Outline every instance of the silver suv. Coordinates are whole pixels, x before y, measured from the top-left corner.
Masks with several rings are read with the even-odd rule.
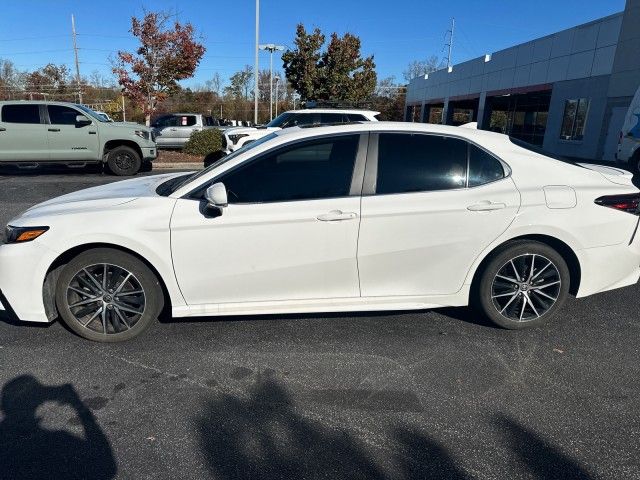
[[[152,125],[157,144],[159,148],[183,148],[194,131],[200,131],[205,129],[218,128],[222,130],[226,128],[214,117],[207,115],[188,113],[174,113],[161,116],[154,121]]]
[[[26,101],[0,102],[0,164],[9,165],[37,165],[49,163],[72,164],[105,163],[111,172],[118,176],[134,175],[144,167],[149,167],[151,161],[157,157],[156,145],[150,129],[138,124],[129,123],[109,122],[95,112],[82,105],[63,102]]]

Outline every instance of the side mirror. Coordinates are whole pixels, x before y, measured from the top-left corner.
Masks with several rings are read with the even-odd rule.
[[[88,125],[92,123],[90,119],[84,115],[77,115],[75,119],[77,127],[78,126],[84,126]]]
[[[222,182],[218,182],[208,188],[205,193],[205,198],[210,206],[214,207],[223,208],[228,206],[227,192],[226,188]]]

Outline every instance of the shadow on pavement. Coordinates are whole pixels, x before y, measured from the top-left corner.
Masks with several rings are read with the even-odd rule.
[[[271,376],[261,376],[245,396],[222,394],[218,399],[209,401],[204,411],[194,422],[211,475],[220,479],[259,479],[263,480],[308,478],[391,479],[405,480],[440,479],[470,480],[476,478],[461,467],[446,448],[418,428],[404,427],[392,429],[388,440],[383,443],[392,447],[391,464],[384,469],[368,449],[368,444],[352,435],[338,423],[329,427],[322,424],[323,417],[314,418],[314,414],[303,415],[284,386]],[[558,479],[591,479],[590,475],[575,461],[565,455],[533,431],[506,417],[498,415],[495,422],[506,441],[497,447],[513,451],[520,461],[519,470],[528,477],[541,480]],[[487,477],[492,477],[498,471],[491,458],[483,460]]]
[[[222,479],[254,479],[343,478],[384,479],[391,478],[366,450],[364,445],[340,427],[328,428],[316,421],[308,419],[299,413],[291,397],[282,385],[272,378],[261,378],[256,384],[245,399],[226,394],[219,400],[209,402],[203,415],[196,420],[196,427],[204,454],[212,476]],[[392,478],[409,479],[443,478],[452,479],[468,479],[467,475],[457,468],[446,450],[418,431],[399,429],[394,432],[394,441],[398,446],[394,461],[395,470],[399,473]]]
[[[568,457],[542,438],[535,432],[519,424],[512,419],[504,416],[499,416],[496,423],[510,441],[511,447],[537,479],[560,480],[565,479],[586,480],[594,478],[574,460]]]
[[[0,425],[0,461],[1,477],[14,480],[54,478],[67,479],[110,479],[115,477],[117,470],[116,462],[109,442],[91,412],[83,403],[72,385],[50,386],[43,385],[31,375],[24,375],[15,378],[4,385],[1,392],[0,407],[4,417]],[[41,426],[42,417],[37,416],[37,410],[44,404],[49,402],[62,406],[71,407],[77,416],[77,424],[83,429],[83,436],[79,436],[66,430],[50,430]]]

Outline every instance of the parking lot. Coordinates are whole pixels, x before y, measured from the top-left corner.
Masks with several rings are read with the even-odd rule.
[[[640,478],[640,320],[640,287],[636,286],[566,303],[556,322],[534,330],[508,331],[493,327],[463,308],[419,312],[176,319],[166,318],[134,341],[112,345],[91,343],[74,336],[58,322],[46,327],[15,323],[0,311],[0,360],[1,368],[0,478],[244,478],[509,479]],[[0,173],[0,224],[30,206],[64,193],[118,179],[87,171]]]

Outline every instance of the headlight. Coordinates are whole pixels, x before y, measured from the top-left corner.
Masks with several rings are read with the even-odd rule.
[[[16,243],[22,243],[29,242],[37,238],[49,230],[49,227],[45,226],[35,227],[15,227],[7,225],[5,233],[6,242],[7,244]]]
[[[233,135],[234,134],[230,135],[229,136],[230,141],[231,139],[232,144],[237,144],[240,139],[246,137],[250,135],[248,134],[237,134]]]
[[[149,140],[151,137],[151,135],[149,131],[141,130],[137,130],[133,133],[138,136],[146,140]]]

